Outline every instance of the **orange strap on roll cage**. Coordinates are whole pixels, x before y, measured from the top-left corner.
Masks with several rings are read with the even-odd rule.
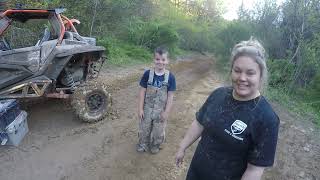
[[[71,19],[71,20],[65,16],[63,15],[61,15],[62,19],[63,19],[64,25],[66,29],[66,30],[70,29],[74,32],[78,33],[76,29],[73,24],[74,23],[80,24],[80,21],[76,19]]]

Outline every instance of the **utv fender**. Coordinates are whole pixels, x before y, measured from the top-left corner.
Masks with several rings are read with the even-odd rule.
[[[52,62],[48,65],[46,70],[44,71],[46,76],[50,78],[51,79],[56,79],[59,75],[65,66],[69,61],[72,57],[72,55],[68,56],[67,56],[60,58],[54,58]]]
[[[63,46],[60,46],[56,47],[56,57],[61,57],[70,56],[76,54],[92,52],[101,52],[101,54],[104,50],[105,52],[105,48],[101,46],[83,45],[67,45]]]

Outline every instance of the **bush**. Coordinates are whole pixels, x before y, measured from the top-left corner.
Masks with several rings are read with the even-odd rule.
[[[319,111],[320,113],[320,72],[318,72],[318,73],[314,78],[310,85],[309,86],[306,90],[306,95],[308,100],[312,107],[316,109],[318,113]]]
[[[179,38],[177,31],[173,28],[173,26],[168,23],[164,23],[162,24],[154,21],[150,22],[145,22],[137,18],[133,18],[128,25],[126,34],[122,37],[127,37],[127,41],[138,46],[142,46],[147,48],[151,50],[152,51],[157,47],[163,45],[165,46],[169,49],[170,53],[173,53],[173,50],[176,49],[178,44]]]
[[[214,44],[214,52],[222,57],[223,58],[219,60],[221,64],[226,64],[228,63],[231,52],[233,46],[241,41],[246,40],[248,40],[252,34],[251,30],[248,25],[246,25],[241,22],[232,22],[218,32],[215,36]]]
[[[98,44],[105,47],[107,49],[108,59],[108,63],[112,64],[113,65],[125,65],[129,64],[142,63],[149,62],[152,58],[152,53],[146,49],[140,46],[138,46],[131,44],[126,43],[121,41],[114,38],[108,37],[110,38],[105,38],[98,41]]]
[[[294,72],[294,64],[290,63],[288,60],[282,59],[276,59],[272,60],[268,60],[267,64],[269,71],[269,84],[270,86],[275,88],[282,87],[289,87],[289,85],[292,81],[292,77]]]
[[[208,31],[204,29],[196,29],[198,30],[190,29],[181,29],[179,33],[182,37],[180,43],[179,41],[179,46],[182,48],[186,50],[196,51],[200,52],[211,51],[213,50],[213,34]]]

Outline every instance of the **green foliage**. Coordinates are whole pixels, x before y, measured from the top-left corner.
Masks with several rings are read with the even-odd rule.
[[[298,100],[296,100],[297,104],[297,108],[298,108],[300,112],[312,112],[314,115],[315,122],[320,126],[320,78],[320,72],[316,72],[318,73],[313,77],[311,82],[309,83],[307,87],[301,88],[297,88],[291,96],[295,96],[293,97]]]
[[[179,43],[181,48],[187,50],[198,51],[200,52],[211,49],[210,48],[209,37],[210,35],[208,31],[202,26],[197,26],[193,24],[186,24],[182,26],[178,29],[181,38]]]
[[[296,81],[301,84],[302,82],[308,85],[305,87],[295,85],[293,89],[290,89],[292,82],[295,82],[293,78],[296,72],[296,65],[286,59],[276,59],[268,62],[269,75],[269,83],[270,87],[267,95],[270,99],[277,102],[286,107],[292,111],[297,113],[303,116],[312,116],[313,121],[320,126],[320,80],[320,72],[316,71],[318,66],[316,63],[308,64],[314,56],[312,48],[307,48],[302,50],[309,52],[309,56],[305,55],[306,59],[303,67],[301,70],[301,77]],[[318,73],[315,76],[314,73]],[[309,80],[312,79],[312,81]]]
[[[164,45],[172,52],[173,49],[177,48],[179,38],[177,33],[173,26],[167,23],[163,24],[154,21],[152,22],[145,22],[140,19],[136,18],[133,18],[129,24],[127,28],[127,36],[125,36],[129,42],[139,46],[143,46],[148,48],[152,51],[157,47],[163,45]]]
[[[294,112],[305,118],[311,119],[316,125],[320,126],[320,113],[318,108],[305,101],[305,100],[298,97],[294,94],[289,94],[285,88],[277,87],[279,88],[269,88],[266,95],[268,98],[270,100],[278,103],[292,112]]]
[[[23,6],[21,7],[28,8],[32,7],[37,8],[42,8],[40,7],[44,8],[44,4],[39,2],[35,2],[30,0],[21,1],[17,0],[14,0],[7,2],[7,8],[16,8],[17,5],[20,4]]]
[[[233,21],[235,22],[230,22],[225,28],[220,30],[215,36],[215,38],[213,46],[214,52],[221,57],[220,61],[223,61],[219,63],[226,64],[227,64],[230,56],[231,51],[234,45],[244,40],[248,40],[252,34],[250,33],[252,32],[248,25],[245,24],[241,22]]]
[[[268,53],[269,57],[274,60],[268,62],[270,75],[269,79],[270,87],[270,92],[277,92],[272,94],[276,100],[282,99],[280,101],[292,110],[302,112],[313,112],[318,118],[318,122],[320,122],[320,110],[319,96],[320,88],[319,83],[320,63],[319,59],[320,55],[320,24],[320,15],[319,13],[320,1],[303,1],[299,0],[293,1],[289,0],[285,0],[281,6],[277,5],[275,0],[260,0],[253,10],[240,9],[239,13],[240,21],[246,23],[252,30],[252,34],[261,40]]]
[[[316,76],[315,76],[313,80],[305,91],[306,93],[306,98],[309,104],[318,112],[320,112],[320,79],[320,72],[318,72]]]
[[[109,38],[100,39],[97,43],[99,45],[103,46],[107,48],[108,62],[109,64],[116,65],[127,65],[141,63],[145,63],[151,61],[152,57],[152,53],[143,47],[137,46],[123,42],[114,38],[109,37]]]
[[[269,85],[274,88],[276,88],[285,87],[289,85],[292,80],[292,76],[294,71],[294,64],[291,63],[284,59],[275,59],[274,60],[270,60],[267,64],[269,72]]]

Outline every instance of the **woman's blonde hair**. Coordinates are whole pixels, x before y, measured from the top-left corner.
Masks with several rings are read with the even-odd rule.
[[[267,60],[265,50],[259,41],[252,37],[247,41],[242,41],[234,46],[231,53],[231,72],[233,67],[235,60],[242,56],[244,56],[252,58],[259,66],[261,74],[260,75],[261,82],[259,88],[261,92],[264,92],[267,86],[268,76],[268,72],[267,68],[266,61]]]

